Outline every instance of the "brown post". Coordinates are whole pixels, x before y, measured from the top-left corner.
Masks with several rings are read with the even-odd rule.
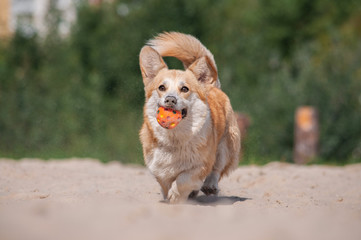
[[[10,4],[11,4],[10,0],[0,0],[0,38],[9,36],[10,32],[9,26],[10,12]]]
[[[295,140],[294,147],[294,162],[298,164],[303,164],[307,163],[317,156],[318,152],[319,132],[318,114],[316,109],[312,107],[308,106],[302,106],[297,109],[295,116],[295,135],[294,142]]]

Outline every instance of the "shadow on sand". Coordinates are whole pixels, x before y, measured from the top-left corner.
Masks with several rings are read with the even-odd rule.
[[[195,205],[213,206],[222,205],[231,205],[237,202],[242,202],[247,200],[251,200],[251,198],[243,198],[235,196],[224,196],[208,195],[210,196],[205,195],[201,195],[197,197],[192,199],[188,199],[187,203]]]

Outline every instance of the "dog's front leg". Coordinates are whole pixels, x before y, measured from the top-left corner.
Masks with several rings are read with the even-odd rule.
[[[166,179],[162,179],[158,177],[156,177],[157,180],[161,187],[161,189],[164,201],[165,200],[167,200],[168,193],[170,188],[171,188],[172,182],[172,180]]]
[[[170,203],[174,203],[185,202],[188,198],[189,194],[194,190],[198,190],[200,189],[202,185],[202,181],[200,178],[200,172],[195,170],[191,170],[189,171],[185,171],[179,174],[176,179],[172,184],[172,186],[168,194],[168,199]]]

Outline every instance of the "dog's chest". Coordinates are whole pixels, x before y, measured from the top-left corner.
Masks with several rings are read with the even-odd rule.
[[[183,144],[175,147],[169,146],[164,146],[155,148],[152,161],[150,161],[148,166],[151,172],[156,176],[162,178],[172,178],[176,177],[179,173],[189,169],[197,167],[202,164],[200,152],[199,153],[197,145],[187,144]]]
[[[154,153],[148,167],[154,175],[164,178],[171,178],[177,175],[182,171],[200,166],[202,163],[202,155],[200,150],[206,146],[212,131],[209,114],[198,123],[192,122],[181,122],[179,128],[174,130],[167,130],[157,127],[156,134],[158,142],[158,146],[154,149]]]
[[[210,115],[210,111],[207,104],[199,99],[195,96],[193,96],[192,103],[188,108],[188,113],[187,117],[183,119],[175,129],[168,130],[159,125],[154,115],[155,109],[157,109],[157,103],[154,96],[147,102],[146,113],[155,138],[156,138],[156,145],[151,154],[148,155],[146,161],[148,167],[153,174],[158,177],[171,179],[175,177],[181,172],[188,169],[200,167],[205,156],[201,153],[200,149],[204,149],[212,135],[212,120]]]

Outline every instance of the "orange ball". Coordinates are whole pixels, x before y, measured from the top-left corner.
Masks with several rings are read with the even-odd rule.
[[[168,129],[172,129],[176,127],[182,119],[182,115],[180,111],[168,108],[160,107],[159,106],[156,117],[159,124],[164,128]]]

